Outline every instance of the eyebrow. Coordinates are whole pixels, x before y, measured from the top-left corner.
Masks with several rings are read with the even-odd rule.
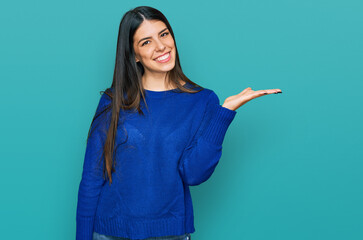
[[[148,39],[152,37],[146,37],[141,39],[138,41],[138,45],[141,41]],[[158,33],[160,34],[169,28],[165,28]]]

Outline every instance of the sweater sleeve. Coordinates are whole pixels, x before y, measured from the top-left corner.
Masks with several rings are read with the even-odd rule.
[[[103,178],[103,148],[106,137],[109,117],[111,111],[108,111],[108,106],[111,102],[111,98],[107,94],[103,93],[101,97],[91,124],[91,132],[87,142],[83,166],[82,178],[79,185],[78,196],[76,220],[76,240],[92,240],[94,219],[96,211],[101,188],[106,181]]]
[[[188,146],[186,147],[178,164],[178,170],[185,184],[192,186],[198,185],[209,179],[217,165],[222,154],[222,144],[227,130],[237,112],[233,110],[223,107],[220,105],[218,96],[212,91],[207,100],[208,100],[202,121],[196,133]]]

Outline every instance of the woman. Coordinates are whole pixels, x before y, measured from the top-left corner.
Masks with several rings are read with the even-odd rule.
[[[261,90],[257,91],[247,88],[238,94],[227,98],[221,107],[218,96],[211,90],[200,86],[190,80],[183,74],[172,29],[164,15],[152,7],[142,6],[129,11],[123,16],[119,28],[115,69],[112,85],[103,92],[89,130],[81,182],[79,186],[77,210],[77,240],[118,239],[164,239],[187,240],[191,239],[190,233],[195,232],[192,202],[189,187],[201,184],[209,178],[217,165],[222,153],[222,143],[226,132],[235,115],[238,108],[250,100],[263,95],[281,92],[280,89]]]

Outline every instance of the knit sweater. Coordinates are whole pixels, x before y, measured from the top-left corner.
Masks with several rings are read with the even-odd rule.
[[[208,180],[214,171],[222,155],[222,144],[227,130],[237,112],[221,106],[217,95],[211,89],[203,88],[199,93],[187,93],[176,90],[157,91],[145,90],[147,109],[144,102],[140,100],[140,106],[145,115],[141,115],[136,111],[121,109],[115,144],[116,171],[112,173],[112,184],[103,178],[102,172],[103,164],[99,163],[105,141],[111,113],[109,109],[112,99],[104,92],[100,98],[94,119],[91,125],[92,133],[88,139],[84,159],[82,177],[79,185],[76,220],[76,240],[92,240],[93,231],[102,234],[133,239],[177,235],[195,232],[192,201],[189,187],[198,185]],[[183,86],[191,87],[191,83],[187,83]]]

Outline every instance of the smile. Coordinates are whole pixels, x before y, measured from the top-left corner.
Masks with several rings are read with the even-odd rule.
[[[159,62],[164,63],[169,61],[171,56],[170,57],[170,52],[167,53],[160,57],[155,59],[155,61]]]

